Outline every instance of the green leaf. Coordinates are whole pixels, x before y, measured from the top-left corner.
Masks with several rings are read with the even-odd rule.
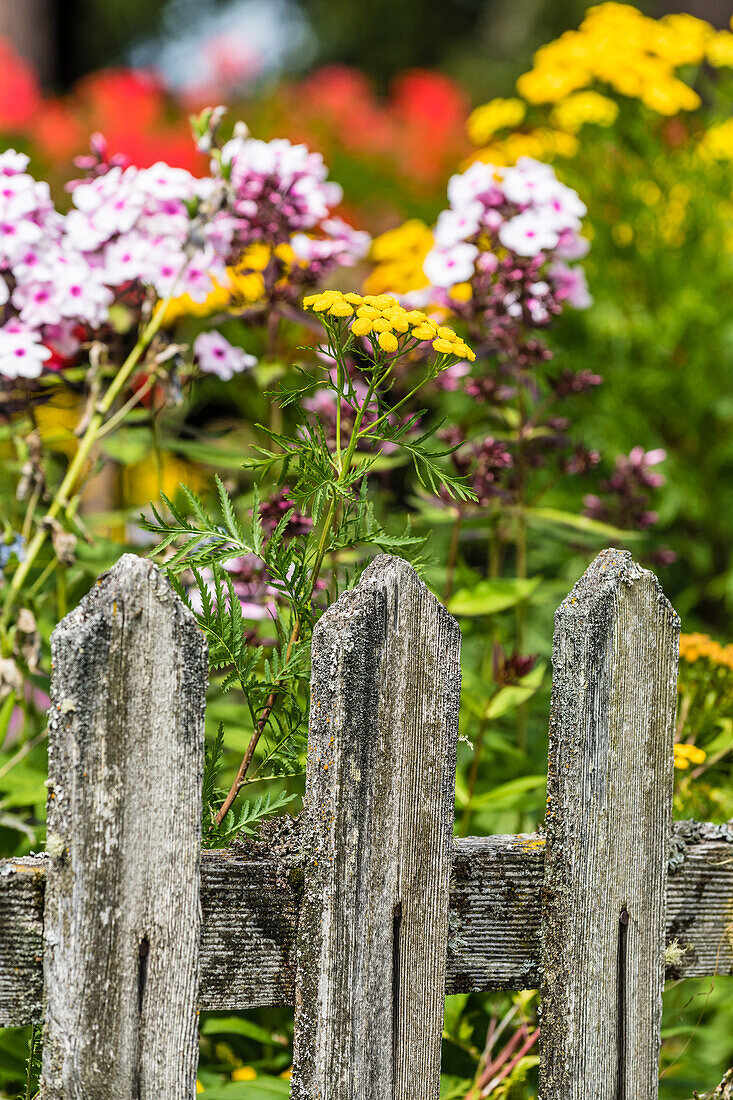
[[[448,609],[452,614],[460,616],[478,616],[495,614],[516,605],[533,594],[542,582],[540,577],[526,579],[518,578],[501,578],[481,581],[471,589],[460,589],[448,603]]]
[[[596,536],[603,539],[616,539],[622,542],[637,541],[642,537],[639,532],[624,530],[586,516],[554,508],[537,507],[525,509],[525,514],[529,522],[538,525],[566,527],[587,534]]]
[[[282,1037],[271,1032],[265,1028],[241,1016],[232,1016],[221,1018],[208,1018],[200,1028],[200,1033],[206,1035],[227,1035],[231,1034],[244,1036],[263,1044],[270,1045],[275,1044],[286,1045],[286,1040]]]
[[[524,797],[529,793],[544,787],[547,781],[547,775],[541,775],[524,776],[502,784],[490,791],[475,797],[470,801],[473,809],[485,808],[489,807],[493,809],[510,809],[523,803]]]
[[[110,458],[124,466],[136,464],[150,458],[153,441],[152,433],[149,427],[139,428],[121,428],[101,440],[100,445],[102,452]]]
[[[273,1097],[290,1097],[290,1082],[286,1079],[267,1077],[259,1077],[252,1081],[230,1082],[206,1088],[198,1095],[204,1100],[269,1100]]]
[[[161,449],[178,454],[194,462],[220,469],[238,469],[242,467],[244,455],[241,450],[221,446],[216,443],[175,438],[161,440],[160,445]]]
[[[547,664],[541,662],[515,685],[507,685],[499,689],[489,702],[484,711],[484,717],[488,719],[495,719],[522,704],[535,694],[542,684]]]
[[[440,1100],[463,1100],[467,1093],[472,1083],[470,1079],[465,1079],[450,1075],[441,1074],[440,1085]]]

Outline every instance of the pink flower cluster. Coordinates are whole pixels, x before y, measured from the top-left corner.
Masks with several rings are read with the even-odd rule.
[[[68,185],[74,207],[64,216],[55,209],[47,183],[37,181],[27,172],[28,158],[12,149],[0,154],[0,305],[5,313],[0,331],[0,378],[32,378],[77,354],[81,340],[91,339],[108,320],[110,308],[118,298],[139,309],[147,289],[161,299],[185,294],[202,303],[251,244],[291,244],[298,261],[298,278],[313,285],[337,265],[352,264],[369,249],[369,235],[357,232],[332,213],[342,196],[340,186],[327,180],[327,170],[320,155],[284,140],[265,142],[237,136],[223,148],[222,165],[212,162],[212,174],[199,180],[185,170],[159,162],[144,170],[107,157],[104,139],[95,134],[91,156],[79,161],[87,176]],[[252,365],[253,359],[214,333],[199,339],[196,354],[201,368],[226,379]],[[280,260],[275,260],[274,283],[281,277]]]
[[[148,168],[111,166],[106,173],[70,184],[74,209],[66,216],[66,233],[107,287],[119,287],[138,282],[153,288],[159,297],[185,293],[198,302],[203,302],[212,289],[212,276],[222,278],[225,274],[225,261],[230,251],[233,229],[230,219],[218,217],[201,221],[196,237],[192,240],[189,207],[208,197],[216,185],[212,179],[197,179],[185,170],[160,162]]]
[[[291,244],[297,258],[308,267],[312,284],[337,265],[348,266],[365,256],[371,241],[369,234],[355,230],[332,212],[344,197],[340,185],[327,179],[328,171],[321,155],[310,151],[302,144],[293,145],[286,139],[276,139],[268,142],[240,135],[225,143],[222,152],[222,162],[228,175],[233,194],[232,208],[236,218],[235,240],[242,251],[252,244],[262,242],[273,247],[285,243]]]
[[[83,257],[70,246],[64,235],[64,219],[55,211],[47,183],[37,181],[27,173],[28,157],[9,149],[0,156],[0,301],[7,319],[0,331],[0,374],[10,378],[36,378],[52,355],[52,349],[41,341],[40,331],[44,328],[47,341],[69,341],[73,324],[86,300],[92,301],[95,317],[112,297],[96,279],[89,282]]]
[[[476,161],[463,174],[452,176],[448,186],[449,208],[440,214],[435,230],[435,245],[424,260],[424,271],[433,286],[445,292],[457,284],[468,283],[471,287],[474,313],[477,309],[489,310],[493,316],[543,327],[562,307],[563,301],[580,309],[592,304],[582,269],[569,267],[565,261],[581,258],[587,251],[587,242],[579,235],[586,208],[575,191],[559,182],[552,167],[524,156],[515,167],[502,168]]]
[[[614,471],[609,479],[601,482],[600,488],[604,494],[603,498],[588,494],[584,499],[584,512],[589,517],[613,524],[624,529],[645,529],[655,524],[658,518],[657,513],[649,509],[651,492],[666,483],[664,475],[651,471],[651,467],[658,465],[666,458],[666,452],[662,447],[646,452],[642,446],[635,446],[628,455],[617,456]]]
[[[78,350],[80,336],[105,324],[117,291],[135,284],[151,285],[161,298],[179,289],[202,301],[212,288],[212,275],[223,275],[230,239],[216,221],[194,245],[190,239],[191,220],[185,203],[203,197],[208,181],[197,181],[187,172],[161,164],[143,170],[115,165],[105,172],[71,184],[74,207],[65,217],[55,210],[46,182],[38,182],[26,172],[28,158],[9,149],[0,156],[0,304],[5,307],[5,323],[0,330],[0,374],[8,378],[37,378],[54,351],[63,358]]]

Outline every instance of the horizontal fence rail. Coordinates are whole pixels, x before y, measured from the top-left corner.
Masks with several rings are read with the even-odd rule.
[[[201,883],[202,919],[200,1009],[227,1010],[290,1004],[294,1002],[295,940],[302,894],[303,873],[298,857],[238,852],[202,852]],[[447,962],[446,993],[539,988],[541,977],[540,936],[544,838],[533,834],[454,840]],[[682,957],[666,970],[669,979],[733,975],[733,827],[679,821],[674,825],[667,890],[667,943],[678,941]],[[0,862],[0,1026],[19,1026],[39,1020],[41,1012],[43,899],[48,858],[44,855]]]

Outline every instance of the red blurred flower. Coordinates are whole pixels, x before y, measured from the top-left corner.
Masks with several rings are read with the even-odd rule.
[[[37,77],[33,69],[17,52],[11,42],[4,38],[0,38],[0,128],[4,131],[15,131],[26,127],[39,110],[41,102],[41,93]]]
[[[89,132],[100,131],[105,135],[111,155],[124,154],[131,163],[144,168],[160,160],[199,174],[206,170],[206,161],[195,149],[186,120],[179,106],[170,98],[161,83],[153,74],[118,67],[92,74],[80,80],[69,96],[45,103],[33,127],[33,135],[42,153],[52,160],[69,159],[86,148]]]

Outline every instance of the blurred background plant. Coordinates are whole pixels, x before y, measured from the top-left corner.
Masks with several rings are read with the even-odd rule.
[[[279,194],[291,153],[270,145],[267,165],[243,164],[237,180],[241,237],[209,289],[166,285],[142,297],[116,291],[103,329],[68,332],[37,378],[7,378],[0,387],[3,595],[22,576],[0,659],[0,845],[5,856],[39,847],[44,837],[45,724],[51,628],[124,547],[147,551],[138,513],[163,493],[182,506],[180,480],[210,503],[214,471],[220,475],[240,522],[251,523],[254,480],[241,466],[251,448],[295,427],[294,409],[271,400],[273,388],[301,389],[315,364],[315,328],[300,308],[302,291],[323,286],[394,296],[464,334],[478,358],[453,365],[414,400],[408,397],[425,363],[417,350],[396,373],[389,400],[442,434],[444,472],[467,480],[479,502],[457,502],[419,482],[403,454],[383,452],[370,477],[374,521],[398,536],[408,515],[415,539],[429,534],[425,578],[459,618],[464,635],[462,730],[456,796],[456,831],[479,834],[534,829],[543,813],[552,612],[601,545],[626,545],[656,571],[683,621],[676,749],[675,815],[724,820],[732,815],[733,691],[728,623],[733,602],[731,376],[733,372],[733,39],[722,4],[669,5],[489,0],[435,4],[309,0],[194,2],[190,0],[35,0],[0,6],[0,129],[6,146],[28,153],[33,177],[48,181],[58,210],[80,209],[67,180],[162,161],[199,179],[208,176],[214,119],[191,142],[188,114],[224,102],[262,140],[289,138],[323,154],[334,188],[315,222],[256,220]],[[492,993],[447,999],[443,1097],[535,1097],[536,997]],[[205,1098],[287,1095],[292,1021],[286,1009],[206,1018],[201,1026],[201,1087]],[[730,979],[670,985],[666,997],[660,1097],[667,1100],[714,1086],[733,1059]],[[280,597],[261,559],[244,555],[228,564],[250,648],[275,644],[271,613]],[[254,730],[240,693],[221,694],[214,678],[206,723],[212,747],[223,722],[222,783],[229,787]],[[266,535],[290,512],[289,538],[308,534],[287,479],[272,474],[257,483]],[[0,1032],[0,1095],[34,1094],[26,1075],[27,1030]],[[156,325],[63,492],[90,421],[151,320]],[[317,393],[302,392],[303,406],[333,448],[337,422],[353,427],[353,409]],[[295,752],[287,775],[261,788],[270,806],[297,805],[302,759]],[[328,567],[347,584],[363,557],[353,546],[338,552]],[[29,565],[27,547],[42,532],[43,548]]]

